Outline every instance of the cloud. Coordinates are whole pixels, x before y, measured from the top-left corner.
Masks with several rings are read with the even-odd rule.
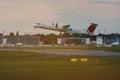
[[[35,22],[42,22],[47,24],[53,22],[53,21],[58,22],[61,24],[59,25],[65,24],[69,24],[76,28],[81,28],[80,25],[87,26],[92,22],[99,23],[97,24],[102,24],[102,26],[107,26],[112,25],[119,26],[120,18],[120,10],[119,12],[120,5],[118,5],[120,2],[119,0],[28,0],[8,0],[0,0],[0,26],[4,26],[2,27],[8,26],[12,26],[12,30],[14,27],[18,28],[20,27],[15,27],[19,25],[26,29],[26,31],[31,30],[29,26],[30,26]],[[25,30],[24,31],[25,33]]]
[[[38,3],[34,4],[30,3],[25,4],[23,3],[8,3],[6,4],[2,4],[3,7],[0,9],[0,13],[1,11],[0,15],[2,15],[1,18],[2,16],[3,20],[17,20],[15,21],[20,20],[29,20],[33,18],[38,18],[42,19],[46,18],[50,18],[54,17],[52,14],[52,8],[48,5],[50,4],[42,3]]]
[[[66,0],[63,4],[58,4],[54,5],[56,13],[57,14],[59,15],[61,12],[61,15],[66,16],[67,12],[69,16],[70,14],[69,13],[76,13],[78,15],[83,15],[89,17],[87,18],[94,17],[95,17],[99,19],[111,19],[115,18],[113,19],[120,18],[119,13],[120,15],[120,11],[118,11],[120,6],[116,5],[108,4],[98,4],[86,2],[89,0],[82,1],[82,4],[81,2],[80,4],[81,1],[77,0],[73,1],[75,0],[71,0],[71,2],[70,0],[68,5]],[[94,0],[90,0],[92,1]],[[76,14],[72,14],[74,15]]]
[[[92,0],[93,3],[102,4],[108,4],[119,5],[120,3],[120,1],[118,0]]]

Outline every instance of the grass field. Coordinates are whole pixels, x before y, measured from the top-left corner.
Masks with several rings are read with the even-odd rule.
[[[70,57],[61,56],[57,57],[51,56],[52,57],[47,57],[47,54],[41,53],[22,52],[9,51],[0,51],[0,80],[120,80],[120,58],[99,58],[99,60],[100,60],[98,64],[96,64],[96,58],[88,58],[88,62],[72,62],[70,61],[72,56]]]

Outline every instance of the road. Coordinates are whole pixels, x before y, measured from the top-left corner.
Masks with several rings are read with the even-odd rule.
[[[100,50],[67,50],[69,49],[65,50],[64,48],[64,50],[50,49],[0,49],[0,51],[5,51],[9,50],[14,51],[19,51],[32,52],[40,53],[53,54],[63,55],[68,56],[72,56],[70,55],[75,56],[79,56],[92,57],[116,57],[120,58],[120,52],[112,52]]]

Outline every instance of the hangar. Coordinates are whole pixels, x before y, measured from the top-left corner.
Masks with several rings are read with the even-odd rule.
[[[120,45],[120,34],[99,34],[98,36],[97,34],[96,40],[96,44],[101,45],[114,45],[115,46]]]
[[[40,41],[40,37],[36,36],[31,36],[33,35],[30,36],[21,35],[17,36],[1,36],[0,38],[0,42],[1,46],[13,46],[26,45],[39,45]]]
[[[75,45],[81,45],[90,44],[90,38],[85,38],[75,37],[72,37],[68,38],[63,38],[63,42],[64,44]]]

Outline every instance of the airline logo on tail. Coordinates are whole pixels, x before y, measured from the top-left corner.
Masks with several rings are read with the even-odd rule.
[[[92,23],[91,24],[88,28],[87,31],[89,34],[93,34],[93,33],[95,30],[98,24]]]

